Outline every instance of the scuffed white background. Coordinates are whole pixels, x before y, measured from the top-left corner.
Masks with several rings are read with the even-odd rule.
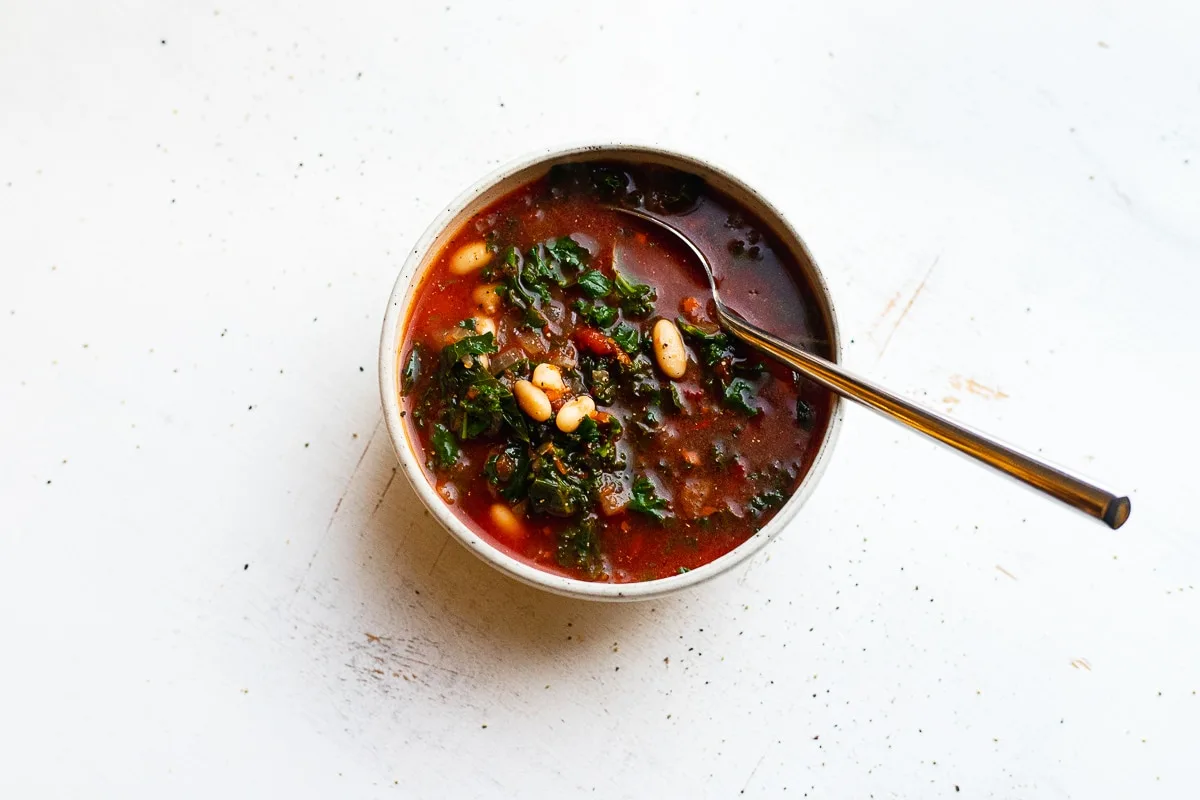
[[[1194,518],[1200,217],[1200,5],[1183,2],[646,3],[350,2],[77,3],[7,0],[0,9],[0,793],[7,797],[677,797],[1191,797],[1200,745],[1200,552]],[[546,596],[502,578],[446,538],[399,475],[381,421],[374,364],[384,303],[407,249],[441,206],[487,170],[536,148],[590,140],[636,140],[713,158],[773,198],[807,239],[833,288],[852,368],[1130,492],[1134,517],[1118,534],[1073,515],[859,409],[850,409],[829,473],[795,524],[746,568],[688,594],[643,605],[608,608]]]

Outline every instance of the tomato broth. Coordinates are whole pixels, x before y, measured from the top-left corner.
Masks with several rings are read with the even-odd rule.
[[[671,234],[612,207],[621,205],[655,213],[688,234],[715,267],[724,300],[748,319],[825,357],[831,357],[827,323],[802,269],[756,217],[694,175],[652,165],[605,162],[560,166],[502,198],[463,225],[430,264],[414,296],[400,353],[402,408],[408,430],[431,484],[462,520],[501,550],[550,572],[588,580],[624,583],[656,579],[695,569],[742,544],[772,518],[810,469],[831,418],[831,393],[720,331],[700,264]]]

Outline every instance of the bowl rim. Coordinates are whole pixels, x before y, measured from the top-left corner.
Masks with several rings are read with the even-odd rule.
[[[636,160],[640,154],[720,177],[758,202],[767,213],[765,221],[781,239],[794,241],[808,259],[814,288],[822,295],[827,313],[833,361],[841,362],[841,339],[833,300],[826,281],[808,247],[777,207],[751,186],[705,158],[651,145],[626,142],[606,142],[541,148],[502,165],[471,184],[440,211],[411,248],[391,291],[382,326],[378,367],[384,419],[394,451],[408,482],[435,519],[459,542],[485,562],[522,583],[567,597],[606,601],[649,600],[692,587],[721,575],[758,553],[794,519],[824,473],[842,424],[845,402],[835,394],[828,425],[813,461],[798,487],[767,525],[729,552],[686,573],[648,581],[629,583],[599,583],[558,575],[526,563],[504,552],[474,531],[453,512],[427,480],[401,414],[399,383],[400,340],[409,319],[409,310],[435,243],[468,208],[492,188],[521,172],[587,155],[589,160],[611,154],[614,159]]]

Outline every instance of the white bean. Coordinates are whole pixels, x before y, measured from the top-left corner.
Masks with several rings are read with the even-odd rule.
[[[496,503],[489,508],[489,516],[498,533],[509,539],[517,539],[524,536],[524,525],[511,508],[505,504]]]
[[[465,275],[474,272],[489,263],[493,255],[483,241],[478,241],[460,247],[450,259],[450,270],[452,274]]]
[[[476,287],[471,294],[472,300],[479,309],[488,314],[495,314],[499,309],[501,305],[502,299],[497,290],[499,284],[484,284]]]
[[[546,394],[527,380],[520,380],[514,385],[513,392],[522,411],[529,417],[538,422],[544,422],[550,419],[552,412],[551,404]]]
[[[657,363],[662,372],[669,378],[676,380],[682,378],[686,372],[687,362],[687,357],[680,332],[674,323],[667,319],[660,319],[654,326],[652,332],[652,342]]]
[[[483,335],[491,332],[494,340],[497,333],[496,323],[491,318],[485,317],[475,318],[475,335]]]
[[[593,399],[586,395],[582,395],[567,402],[560,408],[556,417],[556,425],[560,431],[567,433],[575,432],[585,417],[590,416],[596,409]]]
[[[543,390],[550,390],[561,392],[566,391],[566,386],[558,367],[548,363],[541,363],[533,370],[532,381],[533,385]]]

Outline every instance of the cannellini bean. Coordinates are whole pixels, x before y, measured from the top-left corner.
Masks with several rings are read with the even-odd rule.
[[[567,402],[560,408],[556,417],[556,425],[560,431],[568,433],[574,432],[579,426],[584,418],[592,414],[595,410],[595,404],[592,398],[586,395],[582,395]]]
[[[492,253],[483,241],[478,241],[463,246],[454,253],[450,261],[450,272],[459,275],[465,275],[473,272],[485,266],[492,258]]]
[[[480,318],[475,318],[475,335],[483,335],[489,333],[496,337],[497,330],[495,322],[491,318],[485,317]]]
[[[479,309],[488,314],[495,314],[499,309],[501,305],[502,299],[497,290],[499,284],[483,284],[474,289],[471,296],[472,300]]]
[[[518,405],[525,414],[537,422],[546,422],[553,414],[550,401],[545,393],[527,380],[520,380],[514,385],[513,392],[517,400]]]
[[[497,503],[490,506],[489,513],[491,521],[499,534],[509,539],[517,539],[524,536],[524,526],[522,522],[510,507],[503,504]]]
[[[567,389],[559,368],[553,364],[541,363],[533,370],[532,381],[533,385],[542,390],[552,390],[561,393]]]
[[[677,380],[683,377],[686,371],[687,357],[680,332],[674,323],[667,319],[660,319],[654,326],[652,330],[652,340],[654,352],[658,366],[667,377]]]

